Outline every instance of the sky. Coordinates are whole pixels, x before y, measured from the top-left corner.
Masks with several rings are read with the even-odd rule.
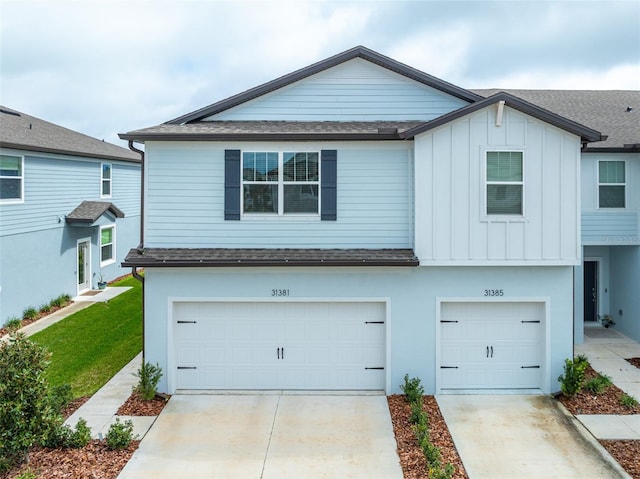
[[[0,0],[0,104],[39,118],[126,147],[116,134],[163,123],[358,45],[362,45],[463,88],[560,89],[640,89],[640,0],[444,1],[300,0],[296,1],[136,0]]]

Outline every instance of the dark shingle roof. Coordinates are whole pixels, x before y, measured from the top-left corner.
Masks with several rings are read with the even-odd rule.
[[[307,140],[312,139],[338,140],[353,139],[399,139],[402,133],[422,123],[418,121],[347,121],[343,122],[337,121],[206,121],[197,123],[185,124],[164,124],[119,135],[122,139],[149,140],[161,140],[165,139],[178,140],[236,140],[240,137],[244,140],[258,139],[262,140],[291,139]]]
[[[472,91],[487,97],[501,91],[505,91],[515,96],[598,131],[607,136],[607,140],[590,144],[588,150],[596,150],[600,148],[630,150],[634,149],[629,147],[625,149],[625,145],[635,145],[635,151],[640,151],[640,91],[617,90],[519,90],[481,89]],[[633,109],[627,112],[628,107]]]
[[[2,147],[43,152],[75,155],[95,158],[136,162],[140,162],[140,156],[132,151],[97,139],[6,107],[0,105],[0,146]]]
[[[262,248],[252,249],[216,248],[147,248],[143,250],[134,249],[129,252],[122,264],[125,267],[173,267],[194,266],[213,267],[246,266],[418,266],[419,262],[412,249],[407,249],[273,249]]]
[[[80,205],[67,215],[65,219],[67,223],[92,224],[99,218],[108,211],[117,218],[124,218],[124,213],[118,208],[110,202],[94,201],[83,201]]]

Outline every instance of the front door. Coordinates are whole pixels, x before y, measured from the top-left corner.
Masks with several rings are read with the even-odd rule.
[[[90,239],[80,240],[77,245],[77,272],[78,294],[90,289],[91,287],[90,255]]]
[[[584,261],[584,290],[583,294],[584,308],[584,321],[588,321],[593,322],[597,321],[598,303],[598,297],[597,292],[598,284],[597,280],[598,276],[598,261]]]

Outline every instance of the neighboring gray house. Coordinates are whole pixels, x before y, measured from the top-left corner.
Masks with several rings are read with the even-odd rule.
[[[166,123],[119,135],[124,139],[145,144],[143,243],[128,253],[123,266],[145,269],[145,357],[164,368],[159,390],[220,389],[376,390],[397,393],[405,373],[421,378],[427,392],[557,392],[565,358],[572,357],[574,340],[574,273],[583,263],[581,227],[582,150],[604,139],[599,130],[504,91],[486,97],[443,81],[363,47],[357,47]]]
[[[542,90],[507,90],[511,94],[602,132],[607,136],[606,140],[589,144],[581,153],[581,221],[582,267],[575,268],[575,341],[582,344],[584,325],[597,324],[598,318],[609,314],[615,322],[616,329],[640,342],[640,91],[564,91]],[[484,96],[495,94],[497,90],[476,90]]]
[[[82,134],[5,107],[0,106],[0,324],[13,317],[22,317],[22,312],[29,307],[37,308],[63,293],[75,296],[96,287],[101,276],[106,282],[130,271],[119,266],[128,250],[138,244],[140,231],[140,187],[141,168],[140,155],[129,150]]]

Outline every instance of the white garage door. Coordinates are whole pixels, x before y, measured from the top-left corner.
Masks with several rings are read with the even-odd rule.
[[[493,303],[476,302],[453,303],[442,302],[441,306],[440,341],[441,345],[440,366],[440,390],[491,389],[537,389],[541,387],[541,379],[543,367],[544,307],[543,303],[528,302],[524,303],[499,302]]]
[[[383,303],[280,303],[187,302],[174,304],[175,385],[177,389],[251,389],[348,390],[383,390],[385,380],[385,312]]]

